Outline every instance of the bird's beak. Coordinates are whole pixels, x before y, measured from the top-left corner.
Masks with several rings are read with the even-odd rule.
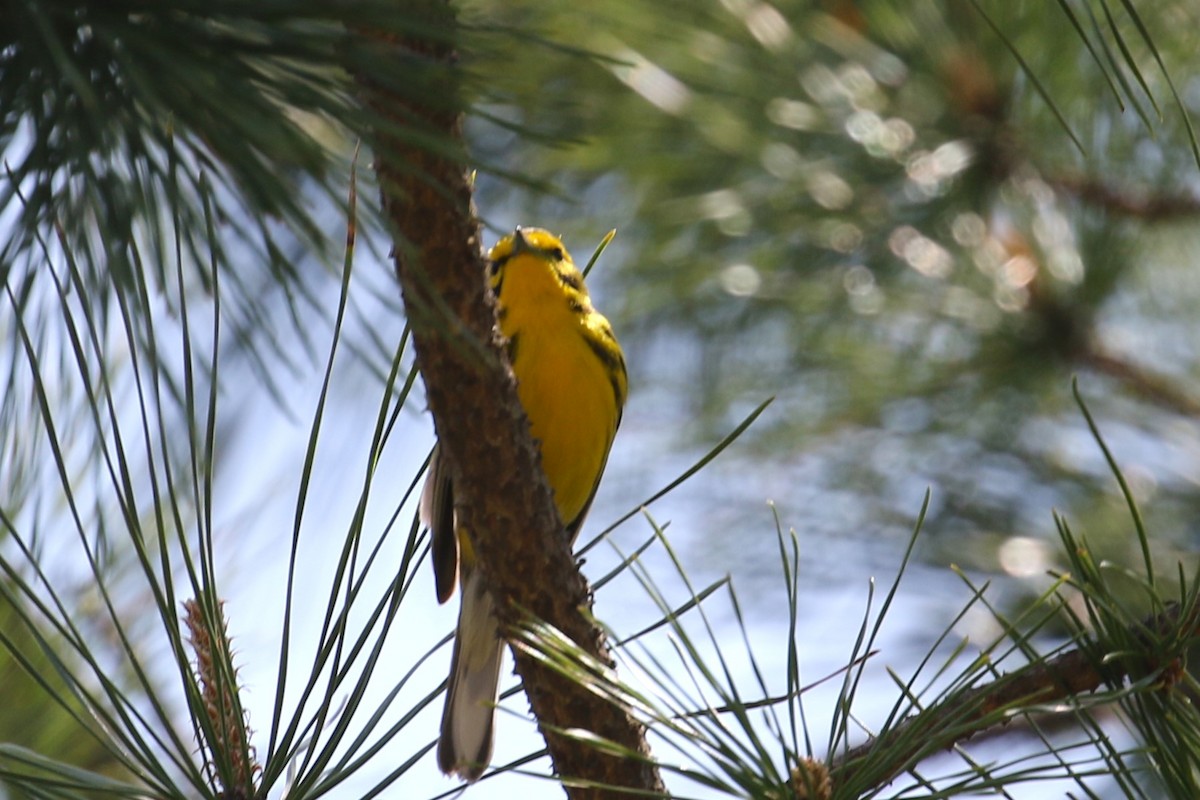
[[[515,230],[513,236],[514,241],[513,244],[512,255],[517,255],[526,252],[531,252],[534,248],[525,237],[522,228],[518,226]]]

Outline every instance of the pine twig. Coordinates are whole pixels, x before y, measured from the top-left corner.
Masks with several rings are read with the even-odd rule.
[[[1119,381],[1130,388],[1133,392],[1167,411],[1195,418],[1200,417],[1200,403],[1192,393],[1168,377],[1154,372],[1118,355],[1108,352],[1097,346],[1093,346],[1083,356],[1083,361],[1090,367]]]
[[[845,752],[835,759],[830,768],[834,787],[840,787],[863,778],[862,771],[869,763],[872,786],[884,785],[926,756],[950,747],[996,725],[998,715],[1009,709],[1052,705],[1096,690],[1105,684],[1115,685],[1129,678],[1141,678],[1164,666],[1153,661],[1127,657],[1103,661],[1092,646],[1084,644],[1043,662],[1031,664],[986,685],[966,691],[905,720],[887,732]],[[1183,629],[1191,635],[1200,632],[1200,619],[1195,608],[1181,626],[1181,605],[1172,603],[1163,612],[1148,617],[1130,628],[1131,637],[1147,644]],[[881,767],[877,753],[887,753],[887,763]],[[1163,686],[1170,689],[1170,678],[1165,675]]]
[[[1193,218],[1200,214],[1200,199],[1188,194],[1176,194],[1135,192],[1113,186],[1091,177],[1064,175],[1047,179],[1047,183],[1061,193],[1075,197],[1088,204],[1118,215],[1151,222],[1163,222],[1181,219]]]

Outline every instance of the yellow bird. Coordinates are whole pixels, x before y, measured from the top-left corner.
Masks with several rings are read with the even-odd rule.
[[[597,490],[628,392],[624,356],[607,319],[593,308],[582,275],[559,239],[545,230],[520,227],[500,240],[489,253],[491,287],[497,298],[497,315],[518,385],[518,394],[540,448],[543,469],[553,492],[558,514],[574,542]],[[435,451],[421,502],[421,516],[430,527],[438,602],[449,599],[461,574],[462,596],[438,748],[440,770],[474,782],[491,761],[493,718],[503,646],[490,597],[482,585],[469,537],[455,526],[453,492],[449,472]]]

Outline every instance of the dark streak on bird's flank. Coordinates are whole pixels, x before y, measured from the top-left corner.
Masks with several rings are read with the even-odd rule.
[[[578,292],[585,292],[582,277],[577,271],[571,270],[561,270],[555,269],[556,274],[562,284]]]
[[[585,337],[586,344],[593,352],[609,369],[613,376],[610,382],[613,390],[617,408],[621,408],[623,404],[623,392],[619,381],[616,377],[617,374],[625,374],[624,358],[618,354],[615,358],[613,353],[605,349],[600,341],[589,337]],[[607,338],[613,338],[610,331]]]
[[[610,369],[615,370],[619,368],[624,371],[624,361],[622,357],[604,348],[602,342],[595,338],[591,337],[584,337],[586,343],[596,356]],[[610,340],[613,338],[610,333],[606,332],[605,338]]]

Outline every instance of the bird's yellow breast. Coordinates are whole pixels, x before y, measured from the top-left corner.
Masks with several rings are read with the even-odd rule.
[[[532,435],[540,444],[543,469],[554,492],[557,509],[564,524],[570,526],[586,508],[603,469],[619,418],[624,388],[623,367],[619,385],[592,344],[595,332],[588,327],[608,324],[591,306],[580,277],[577,291],[563,284],[562,272],[538,253],[519,253],[506,260],[498,297],[501,332],[508,338],[513,369],[518,382],[518,394],[530,422]]]

